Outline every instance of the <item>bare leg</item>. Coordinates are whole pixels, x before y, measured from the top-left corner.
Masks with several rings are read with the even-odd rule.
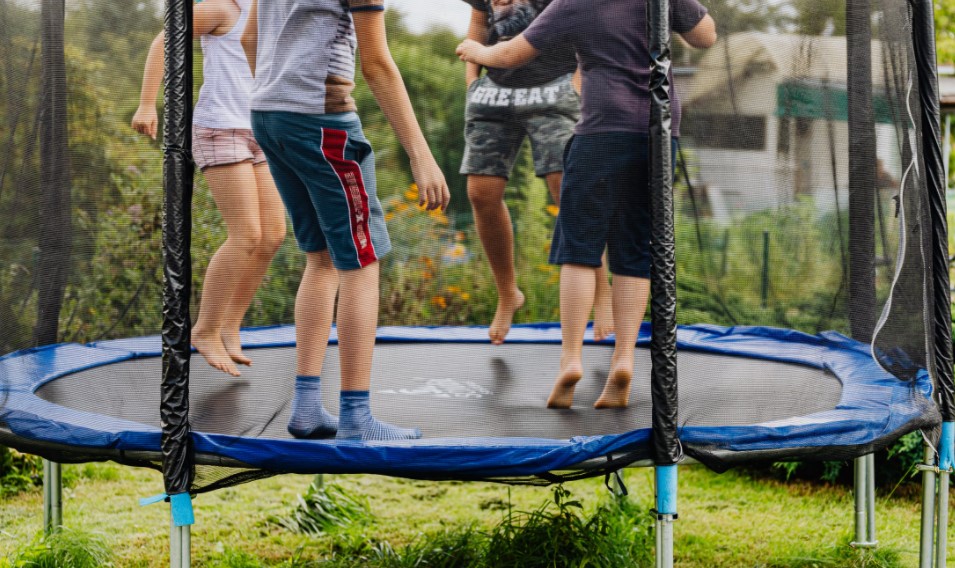
[[[335,300],[339,285],[339,276],[333,265],[328,251],[306,253],[306,265],[296,298],[295,311],[297,354],[297,375],[317,377],[321,376],[323,364],[334,314]]]
[[[611,369],[603,391],[593,407],[598,408],[622,408],[628,405],[630,393],[630,387],[633,374],[635,345],[640,326],[645,312],[649,290],[649,280],[635,277],[614,275],[612,289],[614,316],[616,324],[616,342],[611,364]]]
[[[469,175],[468,180],[468,194],[474,212],[476,227],[491,268],[498,293],[498,303],[495,315],[489,329],[489,336],[493,344],[502,344],[511,326],[514,314],[523,305],[525,298],[517,286],[515,276],[513,246],[513,233],[510,215],[504,202],[505,178],[493,176]]]
[[[607,265],[607,254],[605,253],[602,258],[602,265],[595,271],[596,277],[596,287],[594,311],[594,322],[593,331],[595,340],[600,341],[605,339],[615,332],[613,305],[611,287],[606,267]]]
[[[379,266],[376,262],[357,270],[339,271],[341,284],[339,295],[337,316],[341,373],[341,390],[346,391],[369,391],[370,379],[377,324],[379,299]]]
[[[257,271],[260,264],[262,241],[261,223],[258,206],[249,207],[249,203],[258,204],[258,189],[253,168],[250,162],[233,164],[206,168],[203,172],[218,208],[227,226],[227,239],[211,258],[204,280],[199,314],[192,333],[192,343],[211,366],[235,376],[240,374],[223,343],[222,334],[226,318],[241,318],[244,313],[236,315],[232,300],[241,284]]]
[[[582,350],[584,334],[594,300],[595,286],[594,268],[580,265],[565,264],[561,266],[560,285],[560,305],[562,340],[560,370],[547,403],[548,408],[571,408],[575,386],[583,375]]]
[[[272,259],[285,238],[286,231],[284,207],[266,164],[254,165],[255,178],[258,191],[258,202],[261,238],[261,245],[250,260],[247,274],[236,277],[236,288],[232,296],[230,309],[226,313],[221,335],[224,346],[232,360],[240,364],[251,365],[251,360],[242,353],[239,331],[243,319],[267,270]]]
[[[594,338],[598,341],[605,339],[614,332],[613,311],[610,285],[606,268],[607,264],[606,252],[602,258],[602,265],[596,272],[596,287],[594,307]],[[562,172],[554,172],[544,176],[549,192],[555,204],[560,206],[560,189],[562,181]]]

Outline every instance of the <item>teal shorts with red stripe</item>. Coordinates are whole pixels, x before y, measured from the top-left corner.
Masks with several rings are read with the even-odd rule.
[[[375,162],[372,149],[364,135],[358,115],[353,112],[319,115],[274,111],[252,111],[252,125],[256,140],[265,153],[271,173],[290,216],[298,245],[305,252],[329,251],[334,266],[342,271],[361,268],[377,261],[390,251],[391,245],[385,222],[381,204],[376,194]]]

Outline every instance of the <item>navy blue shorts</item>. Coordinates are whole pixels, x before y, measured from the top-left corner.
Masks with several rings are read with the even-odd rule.
[[[341,271],[361,268],[378,260],[390,251],[391,245],[381,205],[376,193],[375,162],[371,146],[366,139],[356,113],[317,115],[286,112],[253,111],[252,126],[257,141],[265,153],[271,173],[290,217],[299,247],[306,252],[329,251],[334,266]]]
[[[566,148],[560,207],[549,257],[552,264],[572,264],[599,267],[604,250],[608,251],[609,270],[612,274],[644,278],[650,277],[650,248],[651,220],[649,186],[649,135],[624,132],[610,132],[574,136]],[[678,141],[674,139],[672,145],[674,160]]]

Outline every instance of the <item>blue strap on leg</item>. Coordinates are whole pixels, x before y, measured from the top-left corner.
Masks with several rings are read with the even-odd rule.
[[[665,466],[655,466],[655,471],[657,494],[656,510],[659,515],[677,515],[677,470],[678,466],[674,464]]]
[[[194,524],[194,513],[190,493],[182,493],[171,495],[164,493],[154,496],[140,499],[140,505],[145,506],[169,500],[171,507],[171,512],[173,525],[178,527],[187,526]]]
[[[955,467],[955,422],[943,422],[941,437],[939,441],[939,461],[938,466],[941,471],[952,471]]]

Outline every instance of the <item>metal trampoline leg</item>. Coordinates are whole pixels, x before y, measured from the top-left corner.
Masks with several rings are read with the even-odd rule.
[[[190,568],[191,564],[191,537],[190,526],[176,526],[171,522],[170,541],[170,568]]]
[[[655,466],[655,476],[656,508],[654,512],[656,516],[656,568],[674,568],[674,546],[673,525],[677,517],[677,465]]]
[[[924,457],[924,466],[922,470],[922,482],[923,486],[922,509],[920,541],[920,553],[919,568],[933,568],[934,533],[936,485],[935,462],[935,450],[926,443]]]
[[[937,520],[936,555],[936,559],[935,568],[945,568],[946,564],[947,548],[948,506],[950,471],[940,471],[938,475]]]
[[[878,542],[876,531],[876,509],[875,486],[875,465],[874,454],[869,454],[865,456],[867,463],[867,481],[866,485],[867,501],[867,521],[868,529],[867,536],[868,540],[873,546],[877,546]]]
[[[43,486],[44,508],[44,532],[48,535],[57,530],[62,526],[62,485],[61,464],[43,459]]]
[[[878,545],[875,536],[875,502],[874,479],[874,455],[868,454],[854,460],[854,492],[855,514],[855,536],[851,546],[862,548],[872,548]]]

